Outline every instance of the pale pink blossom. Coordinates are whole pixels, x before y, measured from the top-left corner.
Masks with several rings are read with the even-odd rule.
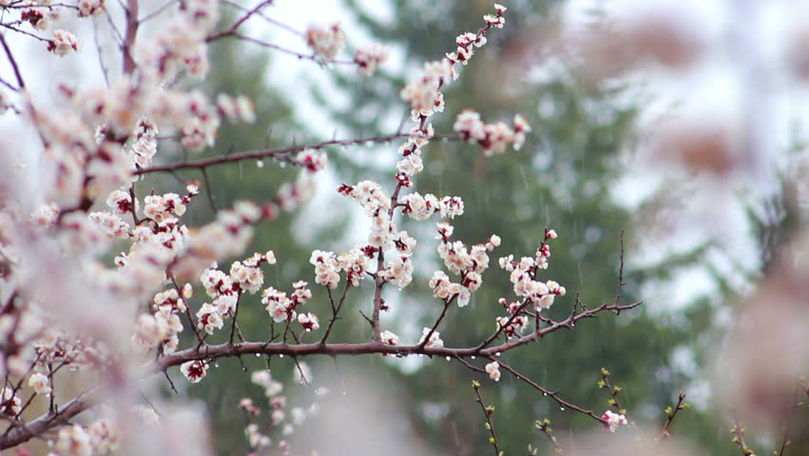
[[[496,361],[493,361],[485,365],[485,370],[491,379],[497,382],[501,379],[501,374],[499,368],[500,364]]]
[[[624,415],[613,412],[609,410],[607,410],[602,414],[601,419],[604,424],[605,429],[607,429],[611,432],[615,432],[617,428],[623,425],[627,425],[628,421]]]
[[[75,35],[65,30],[58,29],[53,31],[53,39],[48,42],[48,50],[56,54],[61,57],[66,55],[71,51],[78,51],[79,46],[79,42]]]

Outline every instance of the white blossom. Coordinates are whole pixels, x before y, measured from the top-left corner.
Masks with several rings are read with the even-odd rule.
[[[399,345],[399,337],[394,333],[388,330],[383,330],[380,334],[380,338],[383,343],[390,345]]]
[[[82,426],[75,424],[62,427],[59,431],[55,447],[61,456],[92,456],[93,450],[90,436]]]
[[[181,373],[186,377],[186,379],[192,383],[197,383],[203,379],[206,376],[208,368],[208,363],[203,360],[194,360],[181,364],[180,369]]]
[[[47,49],[61,57],[66,55],[71,51],[78,51],[79,43],[75,35],[65,30],[58,29],[53,31],[53,39],[50,41]]]
[[[440,336],[439,331],[433,331],[429,339],[425,345],[426,348],[444,348],[444,343]],[[430,332],[430,328],[423,328],[423,333],[419,343],[423,343],[425,339]]]
[[[499,368],[499,364],[497,361],[493,361],[485,365],[485,370],[491,379],[497,382],[501,379],[501,374]]]
[[[364,48],[360,48],[356,50],[353,60],[357,65],[359,73],[365,76],[371,76],[375,74],[378,66],[388,58],[389,52],[387,48],[377,44],[372,45]]]
[[[604,423],[605,427],[611,432],[615,432],[619,426],[628,424],[626,417],[622,414],[615,413],[609,410],[607,410],[602,414],[601,419]]]
[[[48,376],[40,372],[36,372],[31,374],[28,380],[28,386],[32,388],[36,394],[47,396],[51,394],[52,390]]]
[[[345,45],[345,37],[340,25],[335,23],[329,26],[324,26],[312,25],[305,31],[305,37],[308,45],[314,52],[318,56],[322,58],[326,61],[333,61]]]

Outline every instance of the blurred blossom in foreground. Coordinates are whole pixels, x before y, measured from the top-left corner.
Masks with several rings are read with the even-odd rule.
[[[318,381],[328,385],[341,385],[333,389],[333,394],[326,395],[319,404],[319,413],[306,421],[306,432],[296,433],[291,447],[301,449],[313,449],[319,456],[370,455],[403,456],[433,454],[423,446],[423,441],[414,433],[407,414],[408,406],[402,403],[401,399],[392,389],[392,383],[373,382],[366,376],[360,376],[347,369],[341,369],[338,375]]]
[[[580,456],[701,456],[703,453],[675,439],[668,439],[661,441],[639,438],[635,432],[627,431],[621,434],[613,434],[596,433],[577,439],[568,446],[563,448],[563,454],[573,454]],[[655,435],[656,431],[647,429],[638,431],[644,435]]]
[[[737,412],[742,423],[765,430],[774,426],[783,419],[795,402],[795,392],[800,378],[809,371],[809,346],[806,342],[809,331],[809,264],[806,260],[809,253],[809,238],[805,237],[796,245],[786,247],[793,255],[785,255],[771,269],[756,291],[744,303],[733,328],[715,362],[715,389],[719,394],[719,406],[732,406]]]
[[[701,32],[689,21],[690,15],[682,11],[672,11],[664,7],[658,7],[654,9],[640,9],[613,19],[601,22],[591,29],[583,33],[575,32],[575,36],[571,39],[585,64],[586,76],[595,80],[619,76],[644,66],[658,65],[668,70],[684,69],[693,64],[700,58],[706,44]]]
[[[699,122],[695,119],[675,123],[663,126],[652,134],[654,157],[664,163],[668,162],[682,166],[691,172],[702,173],[715,177],[726,177],[740,166],[743,156],[743,145],[740,141],[744,138],[740,134],[741,128],[715,121]]]

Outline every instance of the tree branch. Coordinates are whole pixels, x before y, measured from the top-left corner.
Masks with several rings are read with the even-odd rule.
[[[139,26],[138,13],[139,4],[138,0],[127,0],[127,8],[125,8],[126,22],[126,27],[124,40],[122,45],[123,57],[123,70],[124,74],[130,74],[134,71],[136,64],[132,56],[131,52],[135,42]]]
[[[490,360],[497,362],[502,367],[516,377],[532,387],[543,393],[543,395],[551,397],[555,401],[563,408],[567,408],[588,416],[603,424],[603,420],[591,410],[585,409],[559,397],[559,391],[550,391],[516,370],[509,365],[500,360],[493,357],[489,357]]]
[[[368,143],[381,143],[409,137],[409,134],[398,133],[384,136],[353,139],[332,140],[306,145],[295,145],[275,150],[264,149],[219,156],[202,160],[156,166],[135,170],[133,175],[139,175],[163,172],[169,172],[186,169],[202,169],[213,166],[247,160],[255,160],[271,158],[295,165],[299,164],[289,157],[292,154],[307,149],[318,150],[331,146],[347,146]],[[454,135],[440,136],[440,138],[450,140],[460,140],[460,136]]]
[[[48,430],[60,425],[64,424],[77,415],[81,413],[92,405],[88,393],[75,398],[63,406],[60,411],[54,414],[50,413],[44,414],[39,417],[13,429],[4,437],[0,441],[0,450],[8,449],[21,444],[48,431]]]
[[[208,42],[228,36],[234,35],[237,29],[252,16],[257,13],[266,6],[272,3],[275,0],[263,0],[252,9],[247,11],[244,15],[237,20],[227,29],[221,32],[209,36],[205,39]]]

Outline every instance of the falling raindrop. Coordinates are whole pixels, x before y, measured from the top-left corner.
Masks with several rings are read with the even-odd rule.
[[[262,160],[258,160],[256,163],[257,167],[259,168],[263,168],[264,166],[264,161]]]

